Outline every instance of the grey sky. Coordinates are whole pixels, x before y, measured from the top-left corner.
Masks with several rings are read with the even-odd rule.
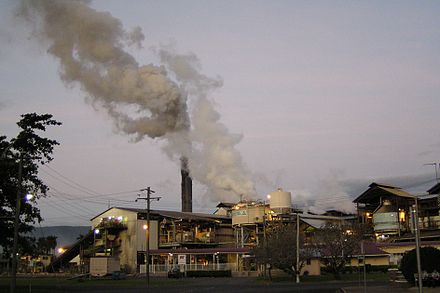
[[[422,182],[434,177],[434,168],[422,164],[440,161],[440,138],[438,109],[440,105],[440,3],[435,1],[160,1],[95,1],[91,5],[98,10],[107,11],[119,19],[127,30],[139,25],[145,34],[144,49],[130,51],[140,64],[160,64],[150,48],[172,43],[180,53],[193,52],[200,60],[203,73],[212,77],[221,76],[225,85],[212,94],[223,123],[233,132],[244,135],[238,147],[247,166],[254,175],[259,198],[279,186],[293,192],[293,201],[301,204],[318,199],[317,208],[343,206],[343,199],[354,196],[353,181],[365,189],[372,180],[399,178],[402,186],[413,177]],[[178,210],[180,206],[178,163],[170,161],[161,149],[163,141],[147,139],[132,144],[127,136],[114,133],[113,123],[103,110],[94,108],[84,100],[86,96],[77,86],[66,88],[59,78],[57,60],[46,54],[47,46],[35,42],[21,22],[12,16],[16,1],[1,1],[0,6],[0,132],[12,137],[17,131],[14,125],[20,114],[28,112],[48,112],[64,125],[47,133],[61,142],[50,169],[42,167],[42,175],[52,188],[51,200],[43,200],[40,205],[47,225],[64,224],[88,224],[87,219],[106,208],[110,198],[110,205],[127,204],[136,198],[136,191],[108,197],[95,195],[131,191],[150,186],[164,198],[153,207]],[[195,210],[211,212],[216,203],[209,200],[202,185],[196,185],[194,194]],[[415,186],[415,191],[423,193],[425,186]],[[71,181],[88,188],[87,192]]]

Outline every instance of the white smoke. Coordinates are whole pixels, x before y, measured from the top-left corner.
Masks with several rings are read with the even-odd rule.
[[[197,57],[193,54],[179,55],[169,48],[162,48],[157,51],[162,65],[139,65],[133,56],[124,50],[125,46],[135,45],[140,49],[144,36],[139,26],[131,32],[126,31],[119,20],[108,13],[96,11],[89,6],[87,1],[57,0],[24,0],[19,15],[36,25],[37,35],[49,44],[48,52],[60,61],[60,77],[68,85],[79,85],[89,96],[93,104],[102,107],[113,119],[118,130],[133,137],[136,142],[146,137],[159,138],[168,141],[165,150],[171,158],[179,160],[181,156],[188,157],[191,177],[208,186],[209,192],[217,200],[237,200],[239,195],[251,195],[255,194],[254,185],[235,146],[240,141],[240,137],[231,135],[223,124],[219,121],[220,117],[209,97],[210,92],[223,84],[220,78],[213,79],[199,73],[200,65]],[[188,111],[188,99],[192,99],[191,104],[191,112]]]
[[[221,78],[213,79],[199,73],[200,65],[198,58],[193,54],[176,54],[172,48],[162,48],[159,52],[162,63],[174,73],[178,81],[187,91],[189,95],[194,98],[191,111],[191,128],[189,134],[190,151],[181,150],[176,153],[182,153],[188,158],[191,175],[199,181],[208,186],[208,194],[214,194],[220,200],[238,201],[237,195],[249,196],[255,194],[254,182],[248,177],[249,172],[245,167],[240,154],[234,147],[241,139],[241,136],[231,134],[221,122],[219,113],[215,110],[213,102],[209,98],[209,93],[222,85]],[[185,144],[178,140],[176,144],[170,136],[167,151],[174,153]]]

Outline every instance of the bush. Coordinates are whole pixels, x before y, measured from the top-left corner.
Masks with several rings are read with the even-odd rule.
[[[187,271],[186,276],[189,277],[231,277],[231,271],[229,270],[225,270],[227,271]]]
[[[420,249],[421,261],[421,265],[422,271],[427,271],[425,272],[430,273],[435,270],[440,272],[440,250],[433,247],[424,247]],[[413,249],[404,255],[401,261],[400,269],[406,280],[411,284],[415,284],[414,274],[418,273],[417,272],[417,262],[416,249]]]

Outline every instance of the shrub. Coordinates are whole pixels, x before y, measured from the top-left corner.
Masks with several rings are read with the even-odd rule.
[[[440,250],[433,247],[424,247],[420,249],[421,261],[421,265],[422,271],[426,271],[426,272],[430,273],[435,270],[440,272]],[[414,285],[415,283],[414,274],[418,273],[417,272],[417,264],[416,249],[413,249],[404,255],[401,261],[400,269],[406,280],[410,283]]]
[[[189,277],[231,277],[231,271],[229,270],[225,270],[227,271],[187,271],[186,276]]]

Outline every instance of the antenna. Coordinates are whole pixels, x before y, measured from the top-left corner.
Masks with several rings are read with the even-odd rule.
[[[431,165],[429,166],[434,166],[435,174],[435,179],[438,183],[439,182],[438,171],[438,167],[439,167],[440,169],[440,163],[439,163],[433,162],[435,163],[425,163],[424,166]],[[438,166],[437,168],[437,164]]]

